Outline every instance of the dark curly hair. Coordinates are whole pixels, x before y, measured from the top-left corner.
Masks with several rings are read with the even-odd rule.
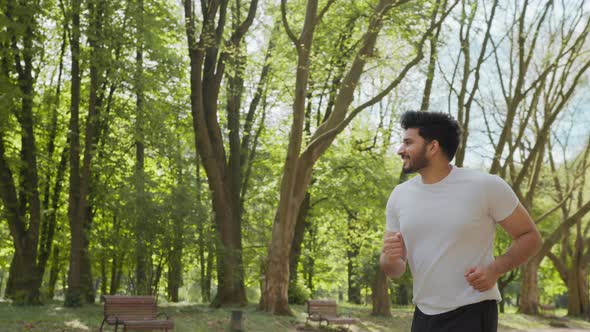
[[[405,131],[409,128],[417,128],[419,135],[429,142],[437,140],[442,150],[447,157],[449,161],[453,159],[459,144],[461,130],[457,121],[449,114],[437,112],[429,112],[409,111],[402,114],[400,120],[401,126]]]

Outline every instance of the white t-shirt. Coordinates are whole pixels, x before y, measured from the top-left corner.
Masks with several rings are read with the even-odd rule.
[[[395,187],[388,201],[386,211],[386,227],[388,231],[401,231],[407,251],[407,258],[413,277],[413,302],[424,314],[433,315],[450,311],[462,306],[487,300],[500,300],[500,295],[497,285],[484,292],[477,291],[465,280],[464,273],[470,267],[485,266],[494,261],[493,250],[496,223],[503,220],[512,214],[519,202],[514,192],[506,182],[497,176],[453,166],[448,176],[435,184],[424,184],[419,175]]]

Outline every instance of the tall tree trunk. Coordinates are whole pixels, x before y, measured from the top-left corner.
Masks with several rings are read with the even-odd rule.
[[[93,178],[92,167],[96,149],[99,138],[100,119],[102,104],[101,87],[103,83],[103,69],[104,65],[101,61],[105,58],[104,45],[104,24],[106,20],[106,1],[88,2],[88,11],[90,16],[88,40],[91,49],[90,60],[90,83],[88,109],[84,139],[84,149],[82,166],[80,167],[80,152],[79,141],[72,145],[73,152],[70,163],[71,167],[70,175],[78,185],[78,191],[71,194],[71,198],[78,198],[72,202],[70,218],[71,242],[70,269],[68,280],[68,289],[65,301],[65,306],[81,306],[83,301],[93,303],[95,298],[89,251],[89,237],[92,220],[92,182]],[[79,117],[78,113],[79,99],[76,100],[78,104],[74,113],[74,93],[79,98],[79,84],[74,92],[73,86],[79,78],[79,2],[73,10],[72,39],[72,54],[76,53],[76,61],[72,60],[72,117],[76,120],[70,122],[71,133],[79,133]],[[74,33],[77,28],[78,32]]]
[[[15,250],[10,269],[6,295],[16,303],[29,304],[40,304],[40,290],[42,277],[39,273],[38,258],[39,235],[41,220],[41,205],[39,189],[36,142],[34,130],[33,101],[34,95],[33,58],[34,30],[36,23],[35,10],[28,8],[21,8],[21,3],[15,4],[10,0],[3,9],[7,21],[21,26],[21,31],[15,31],[13,26],[7,27],[6,32],[10,42],[12,59],[0,58],[2,62],[2,74],[7,76],[11,75],[8,63],[14,64],[13,72],[17,78],[16,82],[19,90],[20,110],[8,109],[17,115],[17,119],[20,126],[20,159],[18,163],[18,180],[15,179],[8,161],[4,132],[0,130],[0,198],[4,208],[4,215],[8,223],[10,233],[12,237]]]
[[[53,192],[51,192],[51,172],[48,171],[46,175],[44,192],[43,209],[48,211],[42,221],[39,251],[39,274],[42,278],[45,273],[46,265],[51,253],[56,225],[60,199],[68,158],[68,141],[65,146],[60,155],[60,160],[55,177],[55,184]],[[61,91],[61,83],[63,68],[63,60],[66,47],[66,29],[64,29],[60,55],[57,84],[54,103],[51,105],[52,111],[50,130],[47,146],[48,159],[52,160],[54,155],[58,124],[58,115],[60,103]]]
[[[389,295],[388,279],[383,271],[381,270],[380,265],[377,258],[375,261],[376,266],[375,271],[375,279],[372,285],[372,310],[371,314],[377,316],[391,317],[390,303],[391,301]]]
[[[568,316],[580,316],[588,313],[588,299],[587,282],[586,277],[587,279],[586,269],[580,267],[576,265],[572,264],[572,267],[568,270],[567,277],[568,277],[567,282],[568,310]]]
[[[538,278],[538,270],[542,257],[535,256],[522,266],[522,277],[519,306],[519,313],[534,315],[539,314],[539,295],[537,286]]]
[[[119,289],[121,284],[121,280],[123,273],[124,255],[121,253],[117,253],[113,258],[111,265],[111,279],[108,294],[112,295],[116,294]]]
[[[303,275],[306,287],[310,290],[313,298],[315,290],[314,277],[315,279],[315,255],[317,247],[317,229],[314,225],[310,225],[307,229],[307,237],[306,248],[308,248],[309,253],[303,261]]]
[[[218,119],[218,106],[221,81],[225,73],[225,67],[228,61],[239,61],[240,44],[254,19],[258,1],[251,0],[247,18],[242,22],[238,22],[241,18],[238,7],[234,7],[234,27],[228,42],[230,46],[219,54],[227,17],[228,1],[211,2],[203,13],[202,31],[200,36],[197,32],[193,1],[185,0],[184,5],[188,46],[191,70],[190,74],[191,90],[191,111],[197,151],[207,174],[208,181],[212,196],[214,216],[220,241],[217,246],[217,267],[218,291],[211,306],[227,306],[244,305],[246,301],[242,252],[242,241],[240,193],[242,167],[240,163],[242,151],[239,140],[239,108],[240,90],[229,91],[227,115],[229,134],[229,158],[227,158],[222,132]],[[227,79],[238,87],[241,73]]]
[[[167,290],[168,298],[171,302],[179,302],[179,289],[182,284],[182,262],[181,258],[182,254],[182,248],[177,248],[179,249],[174,248],[170,253],[168,264]]]
[[[135,193],[136,197],[135,202],[135,236],[136,240],[135,255],[135,282],[136,286],[135,293],[139,295],[150,295],[151,291],[150,281],[151,277],[148,275],[150,260],[148,259],[152,254],[149,244],[152,236],[149,227],[149,216],[145,213],[147,205],[147,200],[145,190],[145,170],[144,121],[144,94],[143,71],[143,35],[144,31],[143,18],[144,9],[143,0],[137,0],[135,4],[136,33],[136,62],[134,86],[136,97],[135,146],[136,150],[135,179]]]
[[[200,287],[202,302],[206,303],[210,302],[211,298],[211,271],[213,263],[212,261],[214,249],[212,244],[214,241],[210,239],[206,240],[207,237],[203,225],[204,221],[200,220],[197,230],[198,232],[198,247],[200,266]]]
[[[29,253],[23,253],[19,251],[15,251],[14,257],[10,266],[5,295],[8,298],[12,299],[15,304],[19,304],[36,305],[41,304],[40,293],[41,279],[38,275],[38,270],[35,263],[37,258]]]
[[[215,257],[214,253],[216,249],[212,242],[208,245],[207,258],[205,264],[205,271],[204,277],[202,281],[202,292],[203,302],[207,302],[211,301],[211,289],[213,274],[213,267],[215,263]]]
[[[506,300],[505,293],[506,288],[510,283],[510,282],[514,281],[519,274],[518,271],[520,270],[516,269],[511,271],[507,274],[505,274],[498,279],[497,283],[500,294],[502,299],[499,303],[499,309],[501,313],[504,313]]]
[[[410,297],[411,285],[408,284],[408,282],[402,282],[397,285],[397,287],[396,300],[398,305],[409,305],[410,303]]]
[[[50,266],[49,279],[47,287],[47,296],[50,300],[54,298],[56,284],[61,271],[60,249],[60,245],[54,245],[53,247]]]
[[[361,286],[358,274],[356,270],[358,269],[355,266],[355,261],[359,254],[359,248],[355,247],[347,250],[347,272],[348,294],[348,302],[356,304],[361,304]]]
[[[169,251],[167,287],[168,297],[172,302],[179,302],[179,289],[182,285],[183,268],[182,259],[184,244],[183,233],[184,235],[184,229],[183,225],[185,216],[180,214],[180,217],[173,218],[174,225],[173,230],[174,234],[173,235],[172,249]],[[182,177],[181,173],[178,177]]]
[[[244,270],[241,249],[241,222],[237,216],[227,210],[223,213],[218,213],[230,204],[226,202],[213,199],[216,206],[216,220],[220,224],[221,243],[217,247],[217,272],[218,290],[211,306],[218,307],[232,305],[242,305],[246,304],[246,298],[244,280]],[[236,208],[231,212],[236,212]]]
[[[108,293],[107,287],[108,281],[107,265],[108,263],[106,256],[106,255],[103,254],[100,261],[100,273],[101,277],[100,278],[101,282],[100,287],[100,294],[103,295],[107,295]]]
[[[82,227],[77,220],[78,208],[78,203],[80,199],[80,132],[79,117],[80,95],[80,40],[80,14],[81,0],[72,0],[71,6],[72,24],[70,41],[71,63],[71,83],[70,87],[71,93],[70,118],[68,135],[70,143],[70,165],[68,217],[69,217],[71,239],[70,248],[70,265],[68,275],[68,285],[65,297],[65,306],[79,306],[82,304],[81,295],[81,268],[80,263],[81,259],[82,237],[81,239]]]
[[[347,251],[346,249],[347,263],[347,272],[348,294],[348,302],[356,304],[361,304],[361,287],[359,275],[357,267],[355,265],[357,258],[360,252],[360,245],[358,242],[358,234],[361,233],[358,226],[357,212],[345,208],[348,214]]]
[[[299,155],[302,143],[302,137],[305,109],[305,104],[308,88],[310,57],[314,31],[317,24],[318,0],[309,0],[307,4],[304,24],[300,39],[295,41],[293,33],[288,30],[286,18],[283,13],[284,24],[296,47],[298,54],[295,89],[295,96],[293,104],[293,117],[286,159],[281,183],[279,205],[274,219],[271,244],[269,245],[264,289],[260,305],[263,310],[275,314],[291,314],[288,304],[289,258],[297,215],[304,197],[306,190],[297,197],[294,188],[297,182],[297,175]],[[301,182],[305,182],[305,190],[310,180],[310,174],[305,178],[300,176]],[[285,11],[286,1],[282,1],[281,8]]]

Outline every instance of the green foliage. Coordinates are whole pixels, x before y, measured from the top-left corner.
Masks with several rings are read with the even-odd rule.
[[[311,297],[311,291],[299,280],[295,283],[290,283],[288,293],[288,300],[290,304],[295,304],[304,305]]]
[[[554,304],[557,297],[567,292],[567,288],[564,284],[560,277],[558,272],[553,266],[552,262],[547,258],[542,261],[540,268],[538,276],[539,280],[539,289],[543,290],[540,295],[540,299],[541,303]]]

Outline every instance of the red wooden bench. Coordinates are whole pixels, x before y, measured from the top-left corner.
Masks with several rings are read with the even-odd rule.
[[[116,332],[119,326],[123,326],[123,331],[140,330],[161,330],[166,331],[173,330],[174,326],[174,322],[164,313],[157,314],[157,304],[154,296],[115,296],[105,295],[101,297],[104,302],[104,317],[100,329],[101,332],[105,323],[115,326],[115,332]],[[167,319],[158,319],[160,315],[164,315]]]
[[[317,322],[321,326],[322,322],[326,322],[327,325],[334,324],[345,325],[349,326],[349,325],[358,323],[360,321],[358,319],[350,317],[343,317],[338,315],[338,310],[336,302],[331,300],[309,300],[307,303],[307,313],[308,315],[306,323],[310,320]]]

